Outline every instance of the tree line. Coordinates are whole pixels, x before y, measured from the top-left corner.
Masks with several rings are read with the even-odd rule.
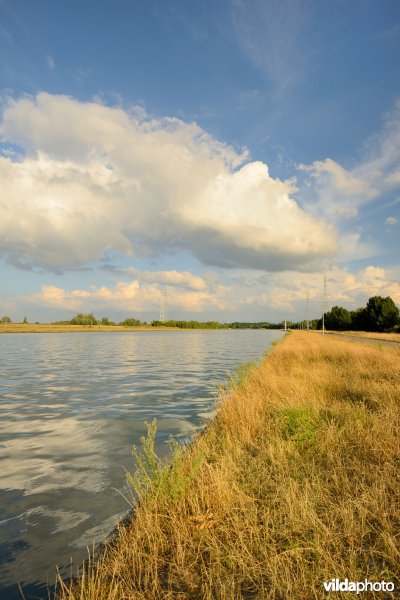
[[[339,306],[335,306],[329,311],[324,314],[325,328],[329,330],[337,330],[342,331],[347,330],[377,332],[398,332],[400,329],[400,315],[399,310],[391,297],[372,296],[364,307],[351,311]],[[317,329],[322,329],[322,318],[317,321],[316,326]]]
[[[280,329],[284,328],[284,322],[277,323],[265,322],[234,322],[229,324],[229,328],[234,329]]]
[[[131,317],[127,318],[120,322],[114,322],[105,317],[98,319],[91,313],[85,314],[79,313],[69,320],[55,322],[56,325],[68,325],[68,324],[85,326],[104,325],[117,325],[129,327],[130,326],[138,326],[150,324],[153,327],[173,327],[183,329],[278,329],[283,328],[284,323],[257,322],[244,322],[222,323],[217,321],[177,320],[168,320],[164,321],[158,320],[154,320],[149,323],[143,322],[136,318]]]
[[[115,322],[111,320],[107,317],[102,317],[101,319],[97,319],[92,313],[82,314],[84,313],[79,313],[72,318],[73,319],[67,320],[54,322],[53,324],[58,325],[70,325],[92,326],[96,325],[111,326],[119,325],[124,326],[139,326],[144,324],[140,320],[132,317],[127,318],[120,322]]]
[[[175,327],[183,329],[226,329],[230,326],[227,324],[220,323],[216,321],[211,321],[201,322],[193,320],[188,321],[182,320],[170,320],[164,321],[154,320],[151,324],[152,326],[156,326]]]

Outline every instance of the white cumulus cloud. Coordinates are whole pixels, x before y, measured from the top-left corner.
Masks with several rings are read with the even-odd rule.
[[[315,161],[310,165],[298,165],[299,171],[306,174],[304,184],[301,190],[304,206],[314,214],[322,215],[332,223],[340,224],[346,220],[365,215],[364,209],[367,205],[375,204],[375,210],[383,198],[394,192],[400,183],[400,98],[395,103],[393,109],[384,117],[381,130],[368,138],[363,146],[362,155],[349,170],[330,158]]]
[[[130,268],[125,271],[135,276],[140,280],[151,283],[163,284],[170,286],[184,287],[194,291],[203,291],[208,289],[210,281],[201,276],[195,275],[190,272],[186,271],[169,270],[165,271],[148,271],[140,272],[138,269]]]
[[[128,282],[118,281],[113,287],[103,286],[91,286],[89,290],[69,290],[53,285],[43,285],[40,291],[24,297],[24,300],[32,304],[45,307],[84,312],[112,309],[126,312],[140,313],[144,311],[153,311],[156,315],[162,299],[162,288],[155,283],[143,283],[136,279]],[[194,290],[183,280],[179,286],[168,287],[168,306],[176,311],[183,310],[194,312],[199,312],[212,309],[223,310],[228,306],[224,297],[228,288],[221,285],[216,286],[213,290],[207,288]]]
[[[0,125],[0,139],[4,148],[0,161],[0,241],[0,253],[6,257],[56,270],[97,261],[110,249],[127,255],[154,254],[183,250],[189,251],[204,264],[274,270],[293,268],[309,271],[337,250],[336,234],[333,228],[302,210],[293,198],[292,183],[272,178],[265,164],[247,162],[247,155],[217,141],[194,123],[186,123],[174,118],[150,119],[140,111],[106,107],[97,102],[83,103],[69,97],[41,93],[36,96],[7,101]],[[19,147],[21,151],[16,155],[9,151]]]
[[[245,287],[235,289],[239,304],[246,305],[246,311],[251,312],[253,306],[264,307],[265,314],[272,309],[283,311],[287,314],[288,318],[299,319],[304,319],[307,311],[310,318],[319,318],[322,314],[323,300],[324,274],[327,281],[327,287],[326,310],[335,305],[343,306],[350,310],[363,306],[371,296],[378,295],[385,297],[389,296],[400,306],[400,285],[395,275],[382,267],[372,264],[354,273],[343,267],[333,266],[324,273],[304,273],[296,272],[264,274],[254,273],[249,273],[243,279],[251,293],[245,293]]]
[[[344,218],[350,218],[358,215],[359,208],[378,196],[378,192],[373,186],[371,182],[365,178],[359,176],[355,173],[347,170],[331,159],[328,158],[322,161],[316,161],[309,165],[299,165],[298,169],[310,175],[313,181],[312,189],[314,194],[316,194],[316,209],[331,219],[340,220]]]

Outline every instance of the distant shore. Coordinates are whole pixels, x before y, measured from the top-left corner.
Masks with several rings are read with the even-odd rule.
[[[0,323],[0,334],[11,333],[60,333],[83,332],[130,332],[162,330],[179,330],[179,327],[169,327],[145,325],[137,326],[108,325],[75,325],[65,324],[61,325],[55,324],[46,324]]]
[[[63,333],[86,332],[131,332],[154,331],[186,331],[198,329],[196,327],[188,329],[178,327],[153,325],[140,325],[136,326],[116,325],[83,325],[40,323],[0,323],[0,334],[13,333]],[[382,333],[350,331],[327,331],[325,332],[346,337],[359,337],[365,339],[387,341],[400,343],[400,333]],[[321,333],[321,330],[313,330],[313,332]],[[203,326],[200,330],[207,330]],[[210,330],[217,330],[211,327]]]
[[[241,370],[229,389],[221,390],[220,405],[216,417],[185,451],[175,448],[169,468],[163,469],[152,449],[156,425],[150,425],[138,463],[140,467],[129,480],[140,501],[132,522],[120,526],[116,535],[95,560],[88,563],[78,579],[59,583],[57,598],[64,600],[107,600],[111,598],[136,598],[140,599],[179,598],[325,598],[324,586],[335,579],[355,581],[387,581],[397,591],[400,583],[398,568],[400,554],[397,507],[400,502],[400,485],[398,469],[400,450],[398,431],[400,408],[398,349],[356,343],[334,336],[311,335],[307,332],[292,332],[258,365]],[[371,592],[369,598],[379,598],[382,594]]]

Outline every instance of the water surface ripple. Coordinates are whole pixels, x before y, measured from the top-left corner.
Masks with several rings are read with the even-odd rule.
[[[46,597],[47,584],[54,584],[56,562],[65,575],[71,562],[78,563],[86,556],[86,548],[104,539],[128,507],[119,490],[124,489],[125,469],[134,470],[131,448],[145,431],[144,421],[158,417],[157,450],[166,453],[169,434],[186,436],[205,424],[215,413],[216,388],[239,363],[258,358],[283,333],[263,330],[251,331],[210,331],[90,332],[86,333],[10,334],[0,336],[0,599],[7,600],[21,599],[17,581],[22,585],[26,597]]]

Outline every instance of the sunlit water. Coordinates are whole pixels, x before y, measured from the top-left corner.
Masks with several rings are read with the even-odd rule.
[[[134,470],[131,448],[145,432],[144,420],[158,419],[157,448],[160,454],[167,452],[169,435],[189,436],[215,414],[216,388],[239,363],[259,358],[282,333],[277,331],[220,331],[172,331],[42,334],[9,334],[0,336],[0,599],[7,600],[21,599],[17,583],[21,584],[26,597],[45,597],[55,578],[55,564],[66,575],[71,560],[79,564],[86,555],[86,548],[102,541],[129,507],[123,497],[126,469]]]

